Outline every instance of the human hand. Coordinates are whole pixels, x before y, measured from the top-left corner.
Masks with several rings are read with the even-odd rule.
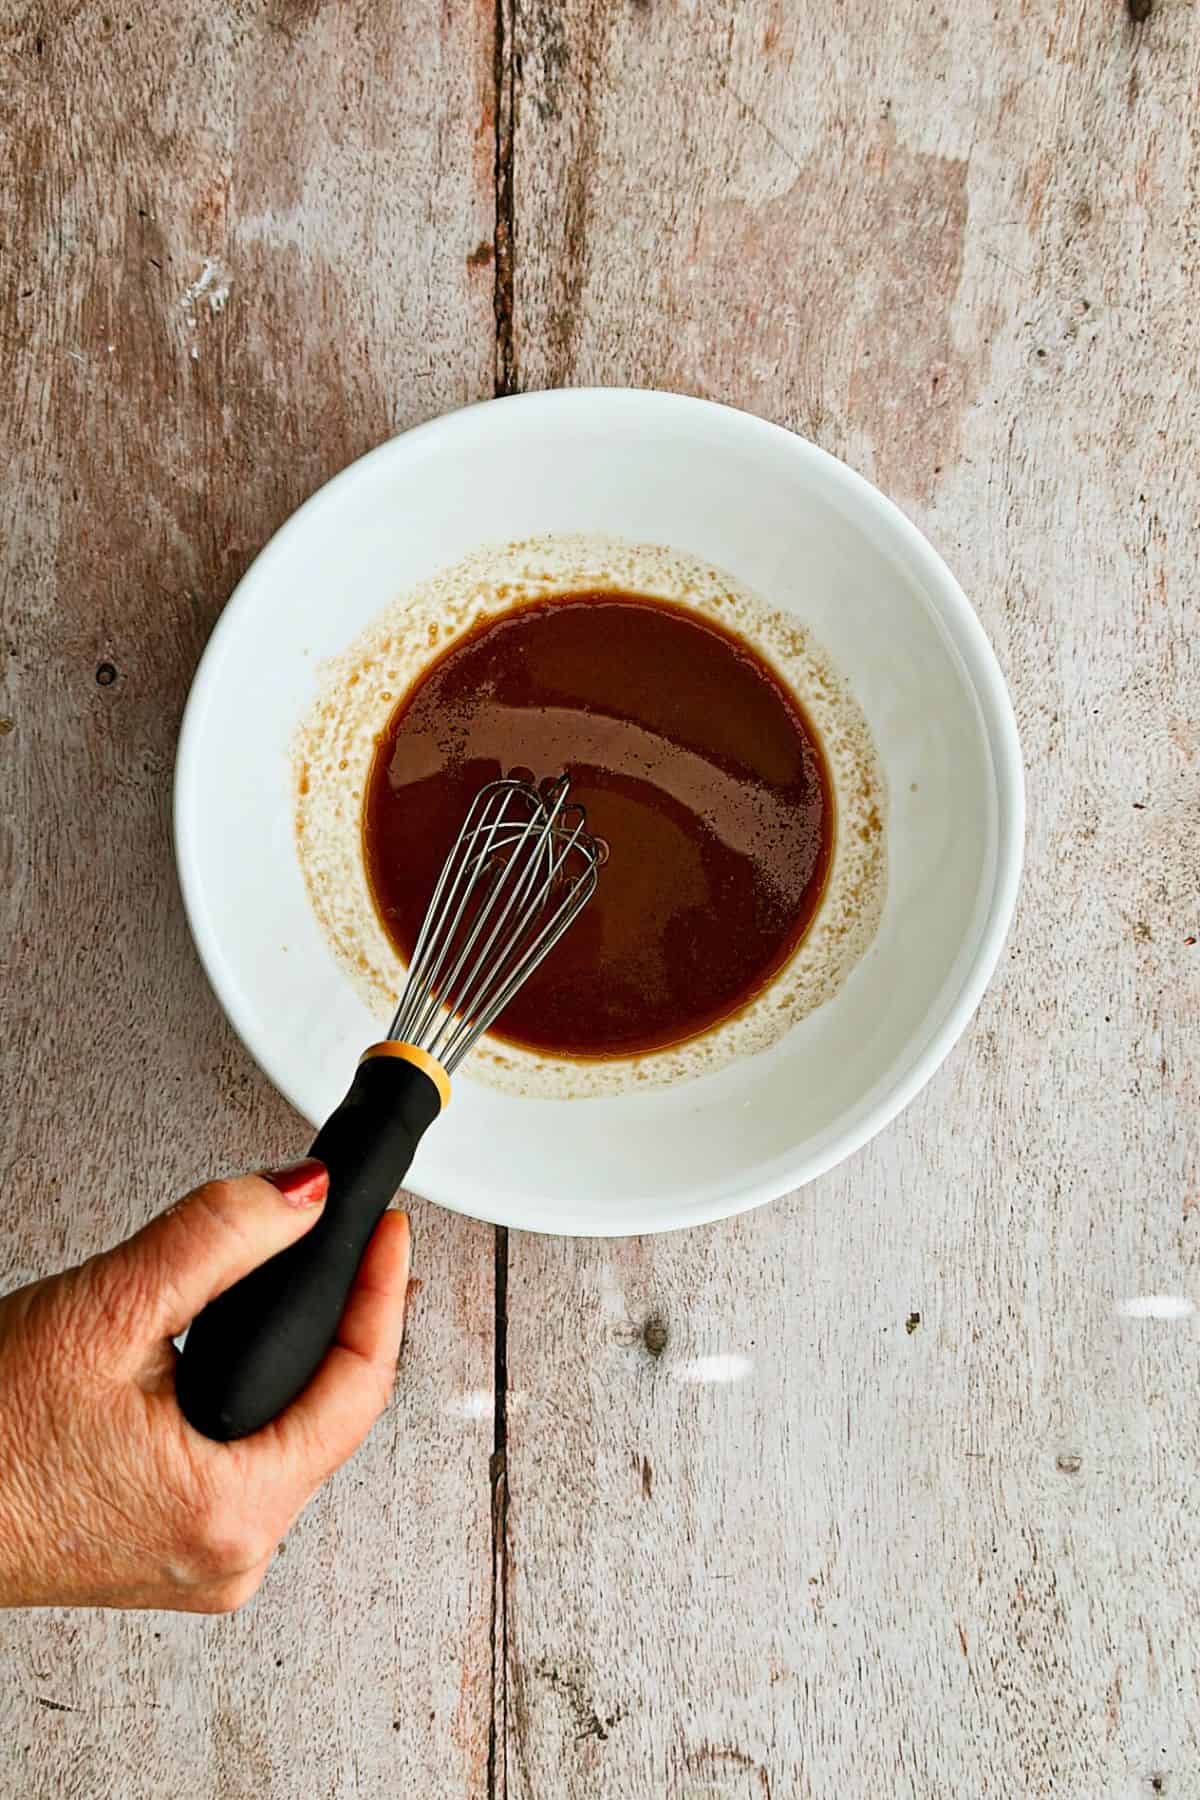
[[[388,1401],[401,1341],[409,1264],[409,1225],[404,1213],[386,1212],[368,1245],[331,1351],[310,1384],[274,1423],[238,1443],[218,1444],[199,1435],[186,1421],[175,1399],[173,1341],[215,1295],[302,1236],[321,1215],[329,1178],[320,1164],[311,1161],[268,1177],[250,1176],[203,1185],[125,1242],[73,1269],[0,1298],[0,1606],[88,1605],[230,1612],[256,1592],[278,1543],[317,1487],[356,1448]]]

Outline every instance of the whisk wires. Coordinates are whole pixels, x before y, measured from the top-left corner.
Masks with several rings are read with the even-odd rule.
[[[539,786],[513,776],[487,784],[476,797],[442,869],[420,931],[389,1036],[425,1049],[451,1074],[578,915],[594,892],[605,846],[587,831],[583,807],[568,803],[569,783],[566,777]]]

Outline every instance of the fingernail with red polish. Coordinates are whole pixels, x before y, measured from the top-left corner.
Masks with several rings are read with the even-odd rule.
[[[325,1165],[311,1156],[279,1170],[264,1172],[264,1178],[277,1188],[289,1204],[299,1208],[317,1205],[323,1201],[327,1193],[329,1176]]]

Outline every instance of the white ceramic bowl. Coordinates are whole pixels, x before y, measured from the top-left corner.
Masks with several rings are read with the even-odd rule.
[[[311,915],[294,849],[290,753],[293,730],[315,694],[318,662],[343,648],[393,597],[482,544],[551,531],[593,532],[661,543],[715,562],[811,626],[845,673],[870,722],[890,789],[888,900],[875,944],[834,1001],[805,1020],[771,1051],[680,1087],[616,1098],[563,1102],[509,1098],[458,1074],[451,1109],[425,1139],[410,1179],[414,1191],[447,1207],[515,1227],[598,1236],[650,1232],[712,1220],[781,1196],[838,1163],[892,1119],[930,1077],[968,1021],[996,964],[1015,900],[1023,834],[1023,780],[1013,711],[991,647],[960,587],[918,530],[870,484],[810,443],[742,412],[676,395],[618,389],[555,391],[478,405],[411,431],[360,459],[311,498],[270,541],[230,600],[200,663],[183,723],[174,790],[177,858],[188,917],[205,969],[232,1024],[270,1079],[315,1125],[336,1104],[377,1025],[339,971]]]

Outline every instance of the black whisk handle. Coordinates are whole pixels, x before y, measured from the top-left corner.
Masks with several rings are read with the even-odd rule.
[[[176,1385],[180,1406],[194,1429],[222,1442],[247,1436],[273,1420],[306,1386],[332,1344],[357,1268],[376,1224],[403,1181],[424,1132],[439,1113],[449,1092],[448,1078],[433,1059],[404,1045],[385,1043],[365,1053],[344,1100],[318,1133],[310,1154],[329,1170],[329,1189],[321,1217],[305,1236],[215,1298],[190,1325],[177,1370]]]

